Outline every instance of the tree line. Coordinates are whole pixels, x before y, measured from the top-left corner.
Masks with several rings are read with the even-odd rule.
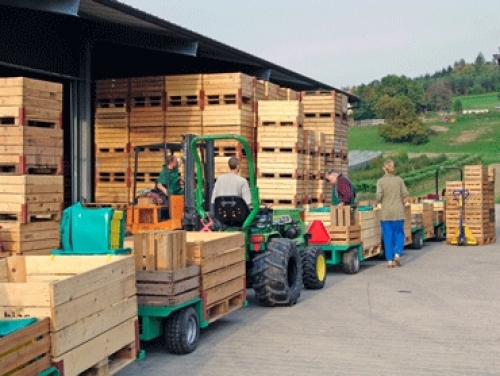
[[[451,99],[453,95],[462,95],[500,92],[500,70],[496,61],[488,62],[480,52],[473,63],[467,63],[462,59],[432,75],[428,74],[412,79],[405,76],[389,75],[379,80],[351,88],[351,92],[360,98],[359,107],[353,110],[354,120],[381,118],[385,119],[386,123],[379,127],[379,133],[387,142],[410,142],[416,144],[428,142],[428,133],[418,115],[429,111],[461,110],[461,103],[457,102],[452,104]]]

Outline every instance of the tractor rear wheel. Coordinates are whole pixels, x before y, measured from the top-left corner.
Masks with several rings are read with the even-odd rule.
[[[355,248],[351,248],[351,249],[347,251],[342,254],[342,264],[344,272],[348,274],[354,274],[358,272],[360,267],[360,263],[359,259],[358,250]]]
[[[171,314],[167,319],[165,327],[165,338],[167,350],[171,353],[176,354],[187,354],[193,352],[196,348],[200,333],[198,317],[193,307],[187,307]]]
[[[271,239],[267,246],[267,250],[253,259],[253,286],[257,300],[263,305],[267,306],[284,305],[294,305],[299,298],[302,285],[302,273],[300,252],[296,246],[290,239],[281,238]]]
[[[444,234],[443,227],[444,226],[440,225],[436,227],[435,226],[434,232],[435,236],[435,240],[438,241],[443,241],[444,239]]]
[[[319,289],[323,288],[326,280],[326,262],[324,253],[322,249],[318,247],[314,246],[307,246],[302,257],[303,281],[304,287],[308,289]]]

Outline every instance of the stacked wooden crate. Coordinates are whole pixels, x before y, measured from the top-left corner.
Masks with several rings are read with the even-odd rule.
[[[127,176],[129,169],[129,114],[128,110],[129,86],[129,78],[121,79],[108,79],[96,81],[95,98],[95,196],[95,201],[99,203],[108,202],[129,203],[129,189],[127,183]]]
[[[3,329],[0,338],[0,376],[23,375],[41,375],[51,367],[50,352],[50,322],[48,318],[38,320],[34,318],[0,318],[0,329]],[[0,282],[6,278],[1,275],[2,271],[0,269]]]
[[[492,175],[487,166],[479,165],[464,166],[464,181],[450,182],[446,182],[446,212],[445,210],[447,232],[446,239],[448,243],[457,238],[457,234],[459,230],[460,214],[460,206],[462,203],[460,197],[460,191],[465,190],[468,195],[464,203],[463,224],[468,226],[472,234],[480,245],[492,243],[496,242],[495,227],[496,220],[495,215],[495,206],[494,179],[491,178]]]
[[[204,321],[211,322],[243,306],[246,301],[246,283],[244,237],[243,233],[211,233],[187,232],[187,247],[188,263],[201,266],[201,296],[203,303],[203,313]]]
[[[165,127],[166,105],[165,76],[151,76],[149,77],[132,77],[130,80],[130,131],[129,135],[130,149],[130,164],[133,170],[134,147],[141,145],[160,144],[165,142],[165,137],[166,125]],[[139,174],[137,182],[136,192],[132,192],[134,185],[129,183],[129,195],[131,199],[137,196],[140,191],[144,189],[153,188],[158,177],[165,159],[163,150],[159,148],[149,148],[140,154],[138,169]],[[129,181],[134,177],[129,176]]]
[[[0,306],[4,315],[10,317],[50,317],[51,361],[65,376],[76,376],[97,366],[99,374],[114,374],[121,368],[135,360],[139,349],[137,306],[134,260],[133,256],[56,256],[51,258],[44,256],[14,256],[0,260]]]
[[[300,101],[285,101],[270,100],[258,102],[259,113],[259,121],[257,129],[257,183],[259,190],[261,202],[273,204],[277,207],[294,207],[304,205],[307,199],[307,188],[306,183],[308,178],[306,167],[306,148],[303,129],[303,109]]]
[[[371,210],[356,210],[356,214],[357,216],[356,221],[360,226],[360,237],[363,244],[363,257],[366,258],[372,257],[381,253],[382,246],[381,241],[382,237],[380,219],[380,209],[375,207]]]
[[[304,110],[304,129],[316,131],[318,133],[323,133],[323,136],[316,137],[320,140],[321,154],[317,155],[322,164],[320,173],[316,177],[313,190],[316,200],[321,199],[326,203],[330,203],[332,197],[324,191],[330,188],[321,181],[324,177],[325,172],[331,168],[335,168],[340,172],[347,176],[348,172],[347,147],[347,110],[343,104],[346,100],[343,94],[332,91],[306,91],[301,94]]]
[[[166,138],[168,142],[177,143],[182,142],[182,134],[189,134],[202,135],[202,110],[204,102],[203,99],[203,78],[202,74],[193,74],[189,75],[183,75],[165,76],[166,99],[167,103],[166,112]]]
[[[361,243],[361,227],[359,223],[357,223],[357,218],[350,206],[332,206],[330,210],[330,226],[327,227],[331,239],[330,243],[333,245],[341,245],[357,243]]]
[[[200,265],[188,265],[186,245],[186,231],[178,231],[151,231],[133,235],[133,248],[135,257],[137,288],[138,301],[139,305],[156,306],[173,306],[183,303],[200,296]]]
[[[4,251],[2,255],[29,253],[49,254],[52,248],[59,245],[59,221],[64,201],[64,184],[62,166],[63,148],[62,111],[62,84],[21,77],[0,79],[0,165],[0,239],[2,239]]]
[[[419,229],[423,229],[423,234],[425,239],[434,237],[434,223],[435,225],[434,217],[433,202],[421,202],[419,203],[411,203],[411,223],[413,228]]]
[[[223,74],[203,74],[203,85],[204,99],[202,105],[202,131],[203,135],[224,134],[237,134],[243,136],[253,146],[254,134],[255,108],[253,100],[255,78],[241,73],[227,73]],[[230,156],[237,156],[242,161],[240,175],[248,178],[248,163],[239,143],[235,141],[216,141],[215,146],[216,155],[215,160],[215,173],[216,177],[229,171],[227,162]]]
[[[411,244],[413,239],[412,236],[412,221],[411,204],[406,204],[405,203],[404,208],[405,219],[404,222],[405,246]]]

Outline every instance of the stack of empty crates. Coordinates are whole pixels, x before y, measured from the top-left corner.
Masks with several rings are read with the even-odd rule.
[[[49,254],[52,249],[59,246],[59,220],[64,201],[63,162],[62,95],[62,84],[21,77],[0,79],[0,192],[0,238],[3,243],[4,252],[0,252],[4,256],[11,254]]]
[[[203,86],[204,98],[202,116],[203,135],[224,134],[237,134],[243,136],[250,144],[252,149],[254,142],[254,103],[253,98],[255,78],[241,73],[227,73],[223,74],[203,74]],[[215,173],[216,177],[229,171],[228,158],[234,155],[241,159],[240,175],[248,178],[248,162],[240,144],[234,141],[216,141],[215,146]]]
[[[317,151],[313,160],[313,164],[316,172],[319,167],[319,172],[313,175],[315,177],[310,195],[313,202],[317,202],[330,203],[331,197],[329,193],[331,189],[324,180],[324,174],[329,168],[334,168],[346,175],[348,174],[347,145],[347,97],[343,94],[332,91],[306,91],[302,93],[302,101],[304,108],[304,129],[314,131],[320,133],[317,137]]]
[[[152,76],[150,77],[132,77],[130,80],[130,131],[129,135],[130,149],[130,167],[133,175],[135,159],[134,147],[138,146],[156,144],[161,144],[165,142],[165,111],[166,107],[165,88],[165,76]],[[153,188],[161,170],[161,167],[164,163],[164,153],[162,149],[158,148],[148,148],[139,155],[139,167],[137,175],[137,192],[132,192],[133,186],[130,191],[130,198],[136,197],[139,191],[149,188]],[[132,175],[128,179],[133,179]]]
[[[293,207],[303,205],[307,197],[306,186],[307,176],[305,152],[306,148],[303,129],[303,107],[300,101],[292,101],[267,100],[258,103],[259,119],[257,130],[257,183],[259,190],[261,202],[282,206],[289,206]]]
[[[451,243],[452,240],[456,239],[459,228],[460,214],[460,191],[465,190],[468,195],[464,203],[463,224],[467,225],[479,245],[493,243],[496,241],[495,228],[495,218],[494,169],[481,165],[469,165],[464,167],[463,181],[446,182],[446,207],[445,212],[447,233],[446,236],[447,243]]]
[[[95,198],[96,202],[128,203],[129,195],[127,182],[129,165],[129,154],[128,150],[129,138],[129,116],[128,109],[129,87],[129,78],[100,80],[96,81],[95,98]]]

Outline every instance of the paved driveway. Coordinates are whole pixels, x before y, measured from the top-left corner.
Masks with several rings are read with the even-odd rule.
[[[426,242],[421,250],[407,249],[403,257],[404,267],[389,270],[383,261],[366,261],[357,275],[346,275],[338,268],[330,269],[325,289],[317,291],[304,291],[295,307],[267,308],[257,306],[249,289],[249,306],[239,310],[203,330],[197,350],[192,354],[181,356],[167,354],[160,343],[145,345],[147,355],[144,361],[136,362],[120,372],[117,376],[158,375],[309,375],[500,375],[500,248],[497,243],[475,247],[450,246],[443,243]]]

